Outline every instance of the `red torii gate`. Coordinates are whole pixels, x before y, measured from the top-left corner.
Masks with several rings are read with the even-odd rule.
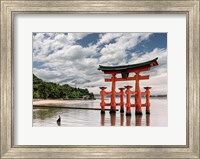
[[[111,78],[105,78],[105,82],[112,82],[112,85],[111,92],[107,92],[105,91],[106,87],[100,87],[101,91],[100,93],[101,95],[101,104],[100,102],[101,108],[101,113],[105,113],[105,106],[110,106],[110,113],[116,113],[116,106],[119,105],[120,107],[120,112],[123,113],[124,111],[124,90],[126,87],[126,92],[125,90],[127,100],[126,107],[126,115],[131,115],[131,107],[136,107],[135,112],[136,115],[142,115],[142,111],[141,107],[146,105],[146,114],[150,114],[150,103],[149,101],[150,91],[149,91],[151,87],[143,87],[147,90],[145,92],[141,92],[140,87],[139,81],[141,80],[145,80],[149,79],[149,75],[143,75],[145,76],[140,75],[141,72],[150,70],[151,67],[156,66],[158,65],[157,58],[154,59],[146,62],[135,64],[130,65],[112,66],[105,66],[99,65],[98,71],[99,70],[100,70],[104,72],[104,74],[111,74]],[[131,80],[135,80],[135,91],[131,91],[132,86],[125,86],[125,88],[119,88],[120,92],[116,92],[116,82],[119,81],[129,81]],[[105,95],[110,95],[111,97],[111,102],[109,103],[105,103]],[[141,97],[142,95],[146,95],[146,103],[144,104],[141,103]],[[130,99],[131,95],[135,95],[135,104],[131,104]],[[116,103],[116,95],[120,95],[120,103]],[[129,73],[135,73],[134,77],[129,77]],[[116,76],[117,74],[121,74],[122,78],[117,78]]]

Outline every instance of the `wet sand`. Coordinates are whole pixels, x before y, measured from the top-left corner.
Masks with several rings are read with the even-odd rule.
[[[35,100],[34,98],[33,102],[33,106],[46,106],[50,107],[51,106],[53,107],[58,106],[56,107],[63,106],[61,107],[77,104],[75,105],[87,103],[92,100],[63,100],[57,99],[53,100],[55,99],[50,100],[52,99],[40,100]]]
[[[76,109],[93,110],[101,110],[100,105],[98,105],[100,106],[95,108],[93,107],[87,107],[88,104],[92,104],[90,103],[94,100],[52,100],[49,99],[45,100],[33,100],[33,107],[36,108],[61,108],[72,109]],[[105,109],[107,111],[111,109]],[[118,109],[115,110],[118,111]]]

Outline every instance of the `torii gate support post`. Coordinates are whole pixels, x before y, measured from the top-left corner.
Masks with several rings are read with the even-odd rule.
[[[115,75],[116,77],[116,73],[113,73],[111,78],[112,82],[111,98],[111,102],[110,113],[116,113],[116,99],[115,101],[116,94],[116,90],[115,92],[116,86],[116,82],[115,77],[116,79]]]
[[[100,90],[101,98],[101,104],[100,102],[101,110],[101,114],[105,114],[105,96],[106,94],[105,89],[108,87],[100,87],[101,91]]]
[[[126,115],[129,116],[131,115],[131,103],[130,96],[131,98],[131,93],[130,88],[131,90],[132,86],[125,86],[126,90],[125,92],[127,97],[126,110]]]
[[[135,113],[137,115],[142,115],[142,109],[141,98],[141,94],[139,80],[139,76],[140,78],[139,72],[134,72],[136,73],[135,78],[136,76],[135,90],[135,91],[137,94],[135,96],[135,102],[136,106]]]
[[[145,90],[146,94],[146,114],[150,114],[150,91],[151,87],[144,87],[144,88],[146,91]]]
[[[124,113],[124,89],[126,88],[119,88],[120,92],[120,113]]]

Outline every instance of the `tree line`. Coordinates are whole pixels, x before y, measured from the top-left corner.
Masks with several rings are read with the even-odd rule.
[[[61,85],[56,83],[50,82],[46,82],[39,78],[33,74],[33,98],[36,99],[95,99],[94,96],[94,94],[89,92],[88,89],[77,88],[71,87],[71,86],[67,84]]]

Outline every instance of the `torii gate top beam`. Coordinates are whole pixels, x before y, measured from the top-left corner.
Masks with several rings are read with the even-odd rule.
[[[113,73],[117,74],[121,73],[123,78],[127,78],[128,77],[128,73],[133,72],[135,72],[140,71],[138,72],[150,70],[151,67],[159,65],[158,64],[157,59],[159,58],[155,58],[155,59],[141,63],[133,64],[129,65],[113,66],[105,66],[99,65],[99,66],[98,70],[100,70],[104,72],[106,74],[113,74]]]

